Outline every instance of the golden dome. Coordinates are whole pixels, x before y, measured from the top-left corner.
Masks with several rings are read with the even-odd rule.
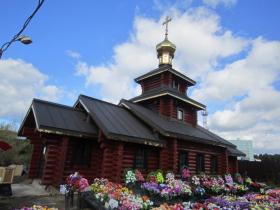
[[[176,49],[176,46],[166,38],[163,41],[156,45],[156,48],[158,55],[159,58],[163,53],[163,52],[167,52],[172,58],[174,57],[174,53]]]
[[[169,51],[174,53],[176,49],[176,48],[175,44],[174,44],[167,39],[164,39],[163,41],[156,45],[156,49],[157,51],[164,50],[171,50]]]

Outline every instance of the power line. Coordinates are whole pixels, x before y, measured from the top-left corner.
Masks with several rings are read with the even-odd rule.
[[[26,28],[32,19],[41,7],[43,4],[45,0],[39,0],[37,6],[33,12],[27,19],[24,23],[22,27],[19,32],[15,35],[13,37],[11,40],[3,44],[0,49],[0,60],[2,56],[2,55],[8,48],[12,43],[19,40],[22,33]]]

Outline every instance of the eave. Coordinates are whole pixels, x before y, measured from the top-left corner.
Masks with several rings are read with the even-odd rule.
[[[162,73],[166,71],[168,71],[173,74],[187,82],[192,86],[196,84],[197,83],[193,80],[187,77],[181,73],[171,68],[171,69],[167,67],[163,68],[162,69],[162,70],[155,71],[154,73],[147,73],[143,75],[136,78],[135,81],[136,82],[138,83],[139,82],[143,80],[157,75]]]
[[[162,93],[150,96],[144,97],[143,98],[134,100],[132,98],[132,101],[136,103],[138,102],[147,100],[163,96],[169,96],[173,97],[190,104],[194,106],[199,109],[204,110],[205,110],[206,106],[204,105],[189,99],[181,97],[178,96],[168,92],[164,92],[166,93]]]

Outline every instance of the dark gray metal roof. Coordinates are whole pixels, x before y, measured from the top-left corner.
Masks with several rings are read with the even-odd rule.
[[[227,150],[228,148],[228,152],[229,156],[245,156],[247,155],[236,148],[234,147],[228,147]]]
[[[147,144],[151,144],[161,146],[165,143],[157,137],[150,128],[138,119],[131,113],[123,107],[119,106],[106,102],[97,99],[82,95],[79,95],[79,102],[88,112],[96,123],[101,129],[107,137],[118,140],[142,143]]]
[[[175,97],[191,105],[196,107],[198,109],[205,109],[206,107],[206,106],[190,98],[185,94],[181,93],[176,89],[168,86],[162,86],[157,88],[156,88],[146,91],[142,94],[139,96],[130,99],[130,101],[135,102],[146,100],[153,98],[160,97],[165,94],[170,96]]]
[[[164,136],[176,137],[188,140],[194,140],[197,142],[207,143],[210,144],[222,146],[226,147],[227,146],[234,146],[233,144],[205,129],[200,126],[194,126],[190,124],[181,122],[164,117],[140,105],[131,102],[123,99],[120,103],[122,105],[133,112],[133,113],[144,121],[149,125],[160,132]]]
[[[63,105],[45,101],[37,99],[34,99],[27,115],[29,114],[33,114],[35,119],[36,124],[36,128],[41,132],[47,132],[51,133],[71,135],[78,136],[97,136],[98,132],[98,128],[93,124],[95,123],[87,121],[87,114],[81,111],[75,109],[71,107]],[[23,132],[21,130],[25,123],[27,116],[22,124],[21,129],[20,127],[19,133]]]
[[[144,79],[154,76],[163,72],[168,71],[174,74],[187,82],[189,86],[192,86],[196,84],[196,82],[183,74],[178,71],[174,69],[173,69],[171,65],[162,65],[158,67],[158,68],[151,71],[147,73],[136,78],[135,81],[138,82]]]

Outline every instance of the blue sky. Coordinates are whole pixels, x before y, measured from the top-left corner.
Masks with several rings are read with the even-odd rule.
[[[62,0],[60,1],[46,1],[24,33],[33,38],[33,44],[26,46],[16,42],[6,51],[0,63],[0,94],[4,95],[0,109],[0,120],[10,120],[19,122],[24,115],[33,97],[37,97],[65,104],[72,105],[77,96],[81,93],[114,102],[123,97],[128,98],[139,94],[139,88],[132,82],[133,78],[156,67],[157,63],[155,45],[163,39],[163,29],[160,24],[165,15],[171,15],[174,20],[170,26],[170,38],[177,46],[174,62],[174,66],[184,73],[198,81],[198,87],[191,90],[191,96],[209,106],[209,128],[228,139],[241,138],[252,139],[260,152],[266,143],[261,139],[268,138],[271,143],[272,147],[267,147],[266,152],[275,152],[275,147],[280,148],[280,144],[276,143],[280,132],[277,128],[279,121],[270,115],[280,116],[280,112],[273,101],[262,104],[261,93],[271,94],[273,99],[278,99],[280,91],[278,54],[280,33],[279,24],[280,15],[278,10],[280,6],[279,0],[238,0],[184,0],[180,1],[162,0],[148,0],[98,1],[82,0],[84,1]],[[1,28],[0,39],[1,44],[11,39],[35,8],[37,1],[1,0],[0,24]],[[247,86],[238,84],[242,79],[237,76],[244,73],[245,81],[251,81],[256,80],[258,91],[254,90],[254,82]],[[258,64],[259,56],[263,54],[269,58]],[[231,80],[226,84],[222,83],[218,78]],[[244,69],[239,75],[233,76],[239,69]],[[112,78],[118,80],[119,84],[111,83]],[[252,111],[250,115],[245,111],[249,106]],[[268,116],[262,119],[257,113]],[[251,69],[250,73],[246,73],[246,68]],[[185,36],[180,38],[181,31]],[[202,41],[195,39],[201,36]],[[260,119],[260,123],[256,123],[256,119]],[[261,68],[272,69],[265,71]],[[229,91],[223,93],[221,89]],[[264,78],[263,82],[258,82]]]

